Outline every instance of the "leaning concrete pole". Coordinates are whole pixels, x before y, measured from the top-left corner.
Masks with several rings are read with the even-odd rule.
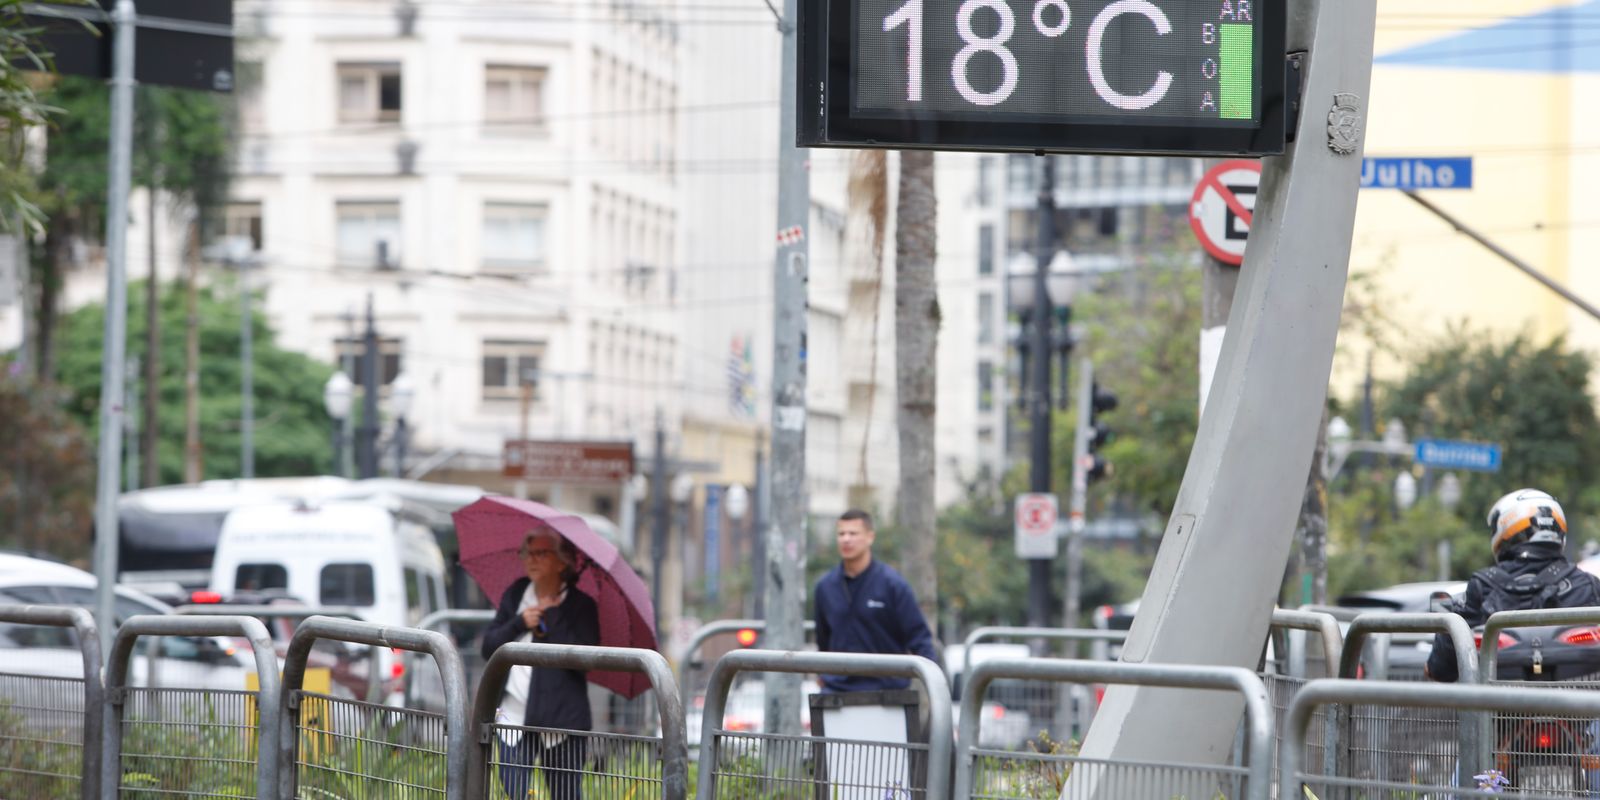
[[[1325,400],[1348,269],[1372,64],[1375,0],[1290,0],[1289,52],[1304,52],[1304,88],[1297,137],[1284,156],[1266,160],[1248,249],[1213,385],[1175,506],[1122,659],[1132,662],[1254,667],[1268,632],[1270,615],[1292,546],[1305,481]],[[1114,686],[1106,695],[1082,750],[1083,757],[1222,764],[1228,756],[1242,703],[1205,693]],[[1062,797],[1112,797],[1108,782],[1092,788],[1093,771],[1076,772]]]

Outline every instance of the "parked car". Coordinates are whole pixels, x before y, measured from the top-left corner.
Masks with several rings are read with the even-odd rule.
[[[1337,605],[1363,613],[1423,613],[1438,610],[1438,598],[1457,596],[1465,591],[1467,584],[1463,580],[1405,583],[1383,588],[1350,593],[1338,598]],[[1390,635],[1387,666],[1389,678],[1393,680],[1425,680],[1424,667],[1433,647],[1433,633],[1401,633]],[[1374,650],[1369,642],[1362,662],[1369,670],[1373,667]],[[1347,623],[1341,623],[1341,628],[1347,627]]]
[[[206,689],[237,690],[246,688],[246,675],[254,672],[253,656],[246,646],[225,637],[166,637],[151,638],[160,649],[158,676],[159,685]],[[65,564],[25,556],[0,554],[0,604],[64,605],[95,609],[97,580],[92,574]],[[82,659],[72,630],[39,626],[0,624],[0,650],[6,650],[3,669],[6,673],[58,677],[82,677]],[[119,623],[134,615],[171,614],[171,607],[140,592],[119,585],[116,589],[115,608]],[[141,645],[136,650],[129,669],[130,682],[136,686],[148,685],[147,650]]]

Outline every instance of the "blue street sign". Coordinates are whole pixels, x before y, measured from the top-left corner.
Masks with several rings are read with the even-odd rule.
[[[1469,157],[1453,158],[1364,158],[1360,186],[1364,188],[1408,190],[1471,189],[1473,182],[1473,160]]]
[[[1457,469],[1486,472],[1498,472],[1501,467],[1501,445],[1460,441],[1423,439],[1415,442],[1415,462],[1426,467],[1444,469]]]
[[[720,587],[720,569],[722,513],[724,487],[720,485],[707,485],[704,511],[704,547],[705,589],[708,600],[714,603],[719,599]]]

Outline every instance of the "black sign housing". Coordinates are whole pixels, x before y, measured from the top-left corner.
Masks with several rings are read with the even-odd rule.
[[[1255,156],[1282,154],[1288,139],[1286,27],[1286,0],[810,0],[800,3],[797,142],[799,146],[1124,154]]]

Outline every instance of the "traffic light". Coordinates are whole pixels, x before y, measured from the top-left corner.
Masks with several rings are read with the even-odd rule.
[[[1088,458],[1087,480],[1092,483],[1110,476],[1113,471],[1112,465],[1099,454],[1099,449],[1112,438],[1113,432],[1109,425],[1100,419],[1100,415],[1114,410],[1118,405],[1118,396],[1095,381],[1092,385],[1089,407],[1088,430]]]
[[[735,638],[740,647],[749,648],[757,644],[760,638],[760,631],[754,628],[742,628],[736,631]]]

